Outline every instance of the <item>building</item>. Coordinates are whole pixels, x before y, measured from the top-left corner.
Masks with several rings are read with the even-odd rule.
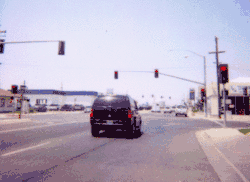
[[[250,78],[243,77],[232,80],[225,84],[225,89],[228,90],[228,96],[229,102],[228,109],[230,113],[228,114],[239,115],[249,115],[250,111],[249,110],[250,106],[249,105],[250,101],[249,103]],[[206,91],[207,97],[207,111],[209,115],[217,115],[218,117],[218,99],[217,84],[218,83],[214,82],[207,86],[207,93]],[[248,96],[244,96],[243,94],[243,90],[244,86],[248,88]],[[223,89],[223,85],[221,83],[220,85],[220,93],[221,93]],[[222,107],[224,107],[224,103],[222,97],[221,99]]]
[[[48,90],[43,90],[37,89],[39,90],[26,90],[24,94],[25,97],[29,99],[30,105],[33,106],[36,104],[44,104],[48,105],[53,104],[57,104],[61,106],[65,104],[73,104],[71,105],[77,104],[81,104],[85,106],[87,106],[91,105],[98,94],[98,92],[90,91],[68,91]],[[20,89],[17,93],[21,93]]]

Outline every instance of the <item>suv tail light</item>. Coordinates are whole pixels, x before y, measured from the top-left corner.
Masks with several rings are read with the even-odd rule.
[[[128,110],[128,118],[132,118],[133,116],[132,111],[130,110]]]
[[[93,109],[91,109],[90,117],[93,117]]]

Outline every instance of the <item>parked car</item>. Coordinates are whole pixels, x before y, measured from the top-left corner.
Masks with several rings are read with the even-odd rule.
[[[94,100],[90,116],[91,130],[93,136],[95,137],[99,136],[99,130],[106,130],[110,131],[110,129],[120,129],[126,131],[127,135],[128,138],[132,138],[136,135],[140,135],[141,133],[141,123],[142,123],[140,114],[139,114],[137,106],[136,101],[131,98],[130,96],[126,95],[111,95],[113,96],[107,95],[109,96],[99,96]]]
[[[52,111],[52,110],[55,111],[59,111],[60,107],[58,104],[51,104],[47,106],[47,110]]]
[[[186,118],[187,116],[187,107],[182,105],[178,105],[176,108],[175,113],[176,116],[181,115],[185,115]]]
[[[84,110],[84,106],[82,105],[77,104],[75,105],[74,106],[74,110]]]
[[[66,104],[61,107],[61,111],[73,111],[74,110],[73,106],[69,104]]]
[[[164,110],[164,113],[171,113],[171,107],[170,106],[166,106]]]
[[[47,110],[47,105],[45,104],[35,104],[34,109],[35,111],[42,112],[46,112]]]
[[[176,109],[176,106],[172,106],[171,109],[171,113],[174,113]]]
[[[84,109],[84,113],[90,113],[91,111],[91,106],[86,106],[85,111]]]

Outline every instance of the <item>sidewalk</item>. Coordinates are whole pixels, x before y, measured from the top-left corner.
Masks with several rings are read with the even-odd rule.
[[[230,123],[240,123],[238,124],[243,126],[242,127],[250,127],[250,115],[234,115],[228,116],[227,114],[226,119],[226,123],[229,128],[230,126],[229,122]],[[203,112],[199,112],[193,113],[192,111],[188,111],[188,116],[189,118],[202,119],[207,119],[211,121],[218,122],[216,123],[224,124],[224,116],[223,114],[219,120],[218,116],[212,116],[208,114],[207,113],[207,117],[205,117],[205,113]],[[240,127],[242,126],[238,126]]]
[[[240,132],[236,129],[230,128],[219,128],[215,129],[212,129],[201,131],[196,132],[196,136],[208,159],[210,163],[213,167],[222,181],[246,181],[250,180],[250,167],[249,163],[250,157],[250,149],[249,151],[250,143],[250,136],[245,135]]]

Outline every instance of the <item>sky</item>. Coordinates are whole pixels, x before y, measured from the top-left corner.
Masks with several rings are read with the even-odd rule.
[[[218,37],[219,51],[227,51],[219,55],[219,62],[229,64],[229,80],[241,77],[249,77],[250,70],[250,2],[237,0],[125,0],[86,0],[82,1],[78,0],[28,0],[24,1],[14,0],[0,0],[0,30],[8,31],[0,35],[5,42],[47,40],[65,40],[65,55],[58,55],[58,42],[33,43],[5,44],[4,54],[0,54],[0,87],[7,90],[14,84],[21,86],[25,82],[29,89],[50,89],[70,91],[94,91],[106,93],[107,89],[112,89],[117,94],[128,94],[140,103],[165,101],[166,105],[180,104],[182,99],[188,99],[189,90],[194,88],[197,95],[199,84],[193,83],[159,74],[159,78],[154,77],[154,70],[158,69],[162,73],[204,83],[204,55],[206,59],[206,76],[207,84],[216,81],[216,73],[215,54],[208,53],[215,51],[215,36]],[[119,78],[115,81],[114,74],[117,69]],[[134,71],[146,71],[144,72],[132,72]]]

